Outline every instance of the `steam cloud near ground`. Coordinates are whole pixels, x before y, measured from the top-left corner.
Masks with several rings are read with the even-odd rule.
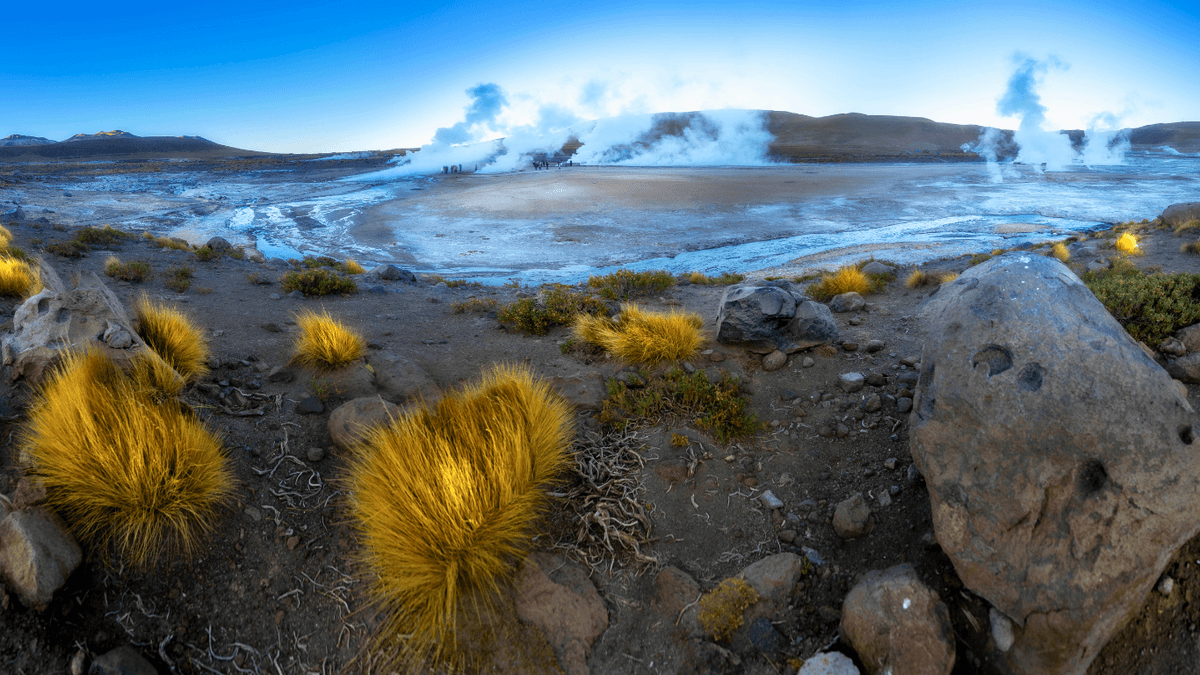
[[[1020,123],[1012,138],[1019,151],[1013,161],[1032,165],[1040,169],[1058,171],[1077,163],[1088,166],[1122,164],[1130,147],[1129,141],[1119,128],[1120,117],[1107,111],[1093,116],[1084,135],[1081,147],[1076,150],[1067,134],[1045,128],[1047,109],[1037,91],[1047,73],[1053,70],[1065,70],[1067,66],[1055,57],[1039,60],[1023,54],[1014,54],[1016,67],[1003,94],[997,101],[997,111],[1001,116],[1018,118]],[[1006,141],[1002,132],[990,127],[984,129],[976,143],[962,145],[963,150],[977,153],[986,160],[993,182],[1003,182],[1004,168],[999,159],[1002,144]]]
[[[462,165],[463,170],[485,173],[505,172],[528,166],[535,157],[555,155],[572,137],[584,144],[570,160],[582,164],[650,166],[755,166],[771,164],[765,156],[773,137],[766,129],[766,116],[759,111],[737,110],[709,111],[693,115],[658,114],[628,114],[596,120],[584,120],[560,105],[542,105],[533,124],[507,125],[501,121],[502,113],[509,104],[507,95],[497,84],[481,84],[466,91],[471,99],[460,122],[438,129],[431,142],[414,153],[392,159],[395,167],[361,177],[372,180],[394,176],[442,173],[443,166]],[[678,134],[655,134],[656,126],[666,123],[681,127]]]

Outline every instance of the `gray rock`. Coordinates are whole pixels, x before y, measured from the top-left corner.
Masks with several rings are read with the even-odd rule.
[[[1086,265],[1087,271],[1097,272],[1109,269],[1112,265],[1109,259],[1103,257],[1093,261],[1089,261]]]
[[[114,649],[96,658],[88,671],[88,675],[157,675],[157,670],[137,650],[130,646],[126,645]]]
[[[306,458],[311,462],[319,462],[325,457],[326,453],[323,447],[317,446],[311,446],[306,453]]]
[[[865,346],[865,351],[868,353],[876,353],[883,350],[886,346],[885,342],[881,340],[869,340]]]
[[[678,619],[678,625],[685,633],[699,637],[703,634],[698,618],[698,607],[694,604],[701,594],[699,585],[689,574],[677,568],[669,566],[662,569],[655,580],[656,593],[651,605],[652,609],[673,623]]]
[[[927,300],[920,313],[928,330],[910,429],[911,454],[927,482],[936,537],[966,586],[1016,622],[1014,645],[1004,656],[1014,672],[1083,673],[1109,638],[1140,605],[1178,548],[1200,531],[1200,454],[1194,453],[1193,410],[1163,370],[1136,344],[1071,271],[1052,257],[1010,253],[975,266]]]
[[[356,398],[341,405],[330,416],[327,425],[331,438],[337,447],[347,450],[363,440],[365,433],[374,427],[386,425],[399,418],[402,411],[395,405],[377,396]]]
[[[413,360],[405,356],[391,352],[382,351],[368,354],[367,359],[374,370],[375,378],[375,385],[386,399],[398,403],[419,400],[423,400],[430,404],[435,402],[441,397],[441,391],[425,371]]]
[[[233,252],[235,248],[229,241],[219,236],[213,236],[206,242],[205,246],[209,247],[215,252],[225,254]]]
[[[585,675],[589,672],[586,661],[592,645],[608,626],[608,612],[587,572],[577,564],[559,556],[540,552],[529,555],[521,565],[513,584],[513,597],[520,620],[539,627],[552,647],[563,671],[569,675]]]
[[[897,399],[897,412],[903,414],[911,412],[913,405],[913,399],[908,397],[901,397]]]
[[[864,410],[869,413],[873,413],[879,411],[882,407],[882,398],[876,393],[871,393],[864,401],[862,405]]]
[[[836,344],[840,338],[840,332],[828,307],[820,303],[806,300],[797,307],[794,320],[789,324],[788,328],[793,344],[789,346],[789,353],[821,344]]]
[[[320,414],[324,412],[324,406],[321,400],[314,396],[308,396],[299,401],[296,406],[295,411],[298,414],[303,414],[307,415],[314,414]]]
[[[862,273],[866,275],[890,275],[894,274],[895,268],[877,261],[873,261],[866,264],[861,270]]]
[[[881,571],[869,571],[847,594],[842,607],[841,632],[870,673],[887,673],[891,675],[949,675],[955,663],[955,638],[947,607],[933,591],[920,581],[913,566],[906,563]]]
[[[811,357],[805,356],[801,364],[805,368],[809,368],[815,366],[815,361]]]
[[[294,290],[286,296],[293,299],[303,299],[305,296],[303,292],[299,290]]]
[[[376,277],[383,280],[392,281],[403,281],[409,283],[416,283],[416,275],[410,271],[401,269],[389,264],[384,264],[376,267],[369,271],[368,275]]]
[[[881,387],[886,385],[888,381],[887,375],[881,373],[873,372],[865,375],[865,380],[866,384],[876,387]]]
[[[844,392],[853,393],[861,390],[865,383],[865,378],[862,373],[854,372],[844,373],[839,375],[839,385]]]
[[[767,617],[759,617],[752,622],[747,631],[748,640],[756,650],[770,656],[788,646],[788,640],[778,631]]]
[[[1194,324],[1194,325],[1186,327],[1176,332],[1175,336],[1183,345],[1187,352],[1200,352],[1200,324]]]
[[[1185,383],[1200,383],[1200,353],[1192,353],[1177,359],[1168,363],[1167,367],[1167,371],[1170,377]]]
[[[767,490],[760,495],[759,494],[759,499],[766,508],[773,509],[783,508],[784,504],[777,496],[775,496],[771,490]]]
[[[301,380],[313,382],[315,386],[324,388],[325,392],[322,396],[328,395],[348,399],[367,397],[376,395],[376,375],[363,361],[357,361],[339,369],[331,371],[321,371],[302,369]]]
[[[874,522],[870,509],[861,493],[857,493],[839,503],[836,508],[833,520],[833,526],[837,534],[844,539],[850,539],[865,535],[873,529]]]
[[[1168,226],[1174,228],[1192,219],[1200,218],[1200,202],[1192,202],[1188,203],[1179,203],[1168,206],[1160,215],[1160,219]]]
[[[829,305],[830,310],[837,313],[842,313],[858,311],[864,307],[865,301],[859,293],[852,291],[834,296]]]
[[[803,559],[794,553],[778,553],[762,559],[744,568],[738,575],[757,591],[761,598],[784,606],[790,600],[792,591],[802,575]]]
[[[999,651],[1004,652],[1008,651],[1011,647],[1015,639],[1013,631],[1013,624],[1011,620],[993,607],[989,611],[989,622],[991,626],[991,633]]]
[[[32,506],[11,512],[0,524],[0,577],[25,605],[39,612],[45,610],[55,593],[66,581],[82,560],[82,551],[62,520],[52,511],[42,506]]]
[[[839,652],[821,652],[804,661],[797,675],[861,675],[851,658]]]
[[[903,371],[898,374],[895,379],[897,383],[907,388],[913,388],[919,382],[919,373],[914,370],[909,371]]]
[[[1172,356],[1182,356],[1188,352],[1183,342],[1173,337],[1165,339],[1160,346],[1158,351]]]
[[[295,375],[293,372],[282,366],[276,366],[270,370],[267,377],[268,381],[274,383],[286,383],[291,382],[295,379]]]
[[[726,289],[722,296],[718,312],[716,333],[718,342],[737,344],[768,352],[785,348],[791,340],[787,330],[795,316],[797,306],[805,301],[804,295],[787,283],[766,284],[760,285],[756,283],[737,284]]]
[[[775,350],[763,358],[762,366],[764,371],[771,372],[778,370],[786,365],[787,361],[787,356],[783,351]]]

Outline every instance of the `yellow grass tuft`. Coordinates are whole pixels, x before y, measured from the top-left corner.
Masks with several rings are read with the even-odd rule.
[[[0,247],[7,247],[11,242],[13,238],[11,232],[6,228],[0,225]]]
[[[544,508],[545,492],[569,460],[573,423],[570,406],[523,366],[499,366],[483,375],[479,383],[442,397],[433,409],[424,406],[368,433],[352,458],[347,481],[350,515],[362,538],[362,562],[374,577],[372,592],[388,617],[380,636],[382,650],[393,651],[405,635],[410,657],[455,658],[457,650],[455,628],[462,611],[488,603],[530,546],[531,525]]]
[[[234,474],[218,440],[175,400],[151,396],[103,354],[93,353],[69,354],[35,400],[23,441],[36,473],[45,485],[49,503],[65,518],[80,541],[97,546],[138,568],[149,567],[165,556],[191,555],[213,527],[215,513],[233,494]]]
[[[1129,232],[1125,232],[1118,237],[1115,244],[1116,249],[1121,253],[1127,255],[1144,255],[1144,253],[1139,247],[1139,238],[1134,234]]]
[[[134,303],[138,334],[153,351],[186,381],[195,381],[207,373],[208,346],[200,330],[187,315],[175,308],[153,302],[144,294]]]
[[[621,312],[616,321],[607,318],[585,314],[577,315],[574,327],[574,334],[581,339],[599,346],[626,362],[654,364],[662,361],[689,358],[706,342],[701,330],[704,321],[694,313],[673,311],[666,313],[645,312],[633,303],[622,304]]]
[[[868,293],[870,289],[870,283],[866,276],[854,265],[842,267],[833,274],[824,274],[819,282],[813,285],[809,290],[815,297],[828,298],[847,292],[856,292],[862,294]]]
[[[913,289],[926,285],[929,281],[929,276],[923,271],[918,269],[913,271],[906,280],[905,283],[906,287]]]
[[[357,333],[323,311],[319,314],[305,309],[296,318],[296,322],[300,329],[300,335],[295,344],[292,363],[313,369],[326,371],[340,369],[361,358],[366,347],[364,339]]]
[[[346,273],[353,275],[362,274],[366,272],[366,269],[360,264],[352,258],[349,258],[345,261],[344,266]]]
[[[1051,255],[1061,262],[1066,263],[1070,260],[1070,253],[1065,245],[1061,242],[1057,242],[1052,246]]]
[[[41,290],[42,286],[39,275],[29,263],[12,257],[8,255],[0,254],[0,295],[12,297],[25,297],[35,294]]]

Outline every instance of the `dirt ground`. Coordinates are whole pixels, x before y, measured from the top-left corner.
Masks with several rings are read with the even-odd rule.
[[[595,384],[620,372],[622,364],[562,353],[570,332],[562,327],[538,338],[507,329],[489,314],[453,312],[452,304],[475,297],[506,302],[537,289],[364,281],[359,295],[310,299],[289,297],[276,282],[282,269],[228,258],[200,263],[193,254],[134,240],[75,260],[46,256],[62,278],[102,268],[107,255],[149,262],[155,275],[143,283],[114,282],[109,285],[128,306],[140,292],[177,305],[204,326],[219,367],[184,395],[222,438],[239,480],[236,497],[201,554],[142,574],[105,561],[96,551],[85,551],[85,561],[45,612],[36,614],[8,595],[0,619],[0,673],[65,673],[77,650],[94,655],[131,643],[163,673],[325,673],[370,671],[369,636],[377,622],[368,607],[365,574],[352,563],[358,544],[345,512],[345,496],[339,488],[347,457],[332,445],[326,421],[340,400],[330,396],[321,415],[297,414],[297,403],[314,393],[311,379],[271,383],[266,374],[289,359],[298,310],[323,308],[363,333],[372,355],[390,352],[413,358],[443,390],[470,380],[493,362],[527,362],[542,377],[580,377]],[[683,645],[670,620],[654,611],[655,575],[667,565],[686,570],[706,590],[766,555],[812,550],[822,561],[794,592],[791,612],[776,627],[789,642],[775,658],[745,656],[746,673],[794,673],[786,658],[804,658],[837,643],[841,601],[863,573],[908,561],[949,606],[959,647],[956,673],[997,672],[988,660],[988,603],[964,589],[949,561],[933,543],[928,494],[919,475],[911,478],[907,415],[897,412],[901,376],[920,358],[923,334],[916,308],[929,291],[905,289],[902,272],[859,313],[835,315],[845,343],[830,355],[799,353],[777,372],[763,372],[759,355],[713,343],[690,363],[716,377],[722,370],[740,378],[764,431],[726,446],[681,421],[635,431],[640,466],[631,476],[653,525],[642,551],[652,564],[622,555],[594,561],[590,575],[609,614],[609,629],[593,644],[588,664],[592,673],[675,673],[681,665]],[[1089,673],[1200,673],[1200,541],[1199,537],[1183,548],[1166,571],[1177,583],[1170,597],[1152,591],[1144,607],[1106,647]],[[15,444],[30,391],[0,372],[0,493],[11,495],[20,477]],[[701,314],[710,334],[723,287],[681,285],[642,301],[650,309],[682,308]],[[830,527],[834,505],[856,493],[866,496],[876,519],[874,531],[858,540],[841,540]],[[1142,244],[1149,254],[1133,262],[1172,271],[1200,271],[1200,258],[1178,254],[1179,239],[1160,231]],[[33,254],[74,232],[54,225],[11,224],[15,245]],[[570,529],[570,506],[558,501],[539,528],[534,550],[562,554],[557,535]],[[888,383],[849,396],[837,390],[837,375],[852,371],[885,374]],[[163,286],[166,270],[183,265],[196,270],[190,290],[179,295]],[[228,414],[209,394],[240,390],[251,416]],[[594,410],[578,414],[579,437],[606,432]],[[786,504],[774,517],[757,499],[768,488]],[[860,397],[874,392],[883,399],[880,412],[863,412]],[[929,263],[927,270],[965,270],[965,258]],[[871,340],[886,342],[877,354],[850,348]],[[4,299],[0,310],[10,319],[17,301]],[[672,432],[691,439],[685,448],[671,444]],[[819,435],[841,425],[845,437]],[[1189,399],[1199,408],[1198,389],[1189,386]]]

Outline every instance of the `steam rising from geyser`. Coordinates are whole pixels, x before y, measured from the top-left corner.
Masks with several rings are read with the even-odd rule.
[[[962,145],[963,150],[977,153],[986,160],[993,182],[1002,182],[1004,173],[1000,163],[1002,155],[1013,161],[1034,166],[1038,170],[1060,171],[1073,164],[1092,165],[1122,164],[1130,145],[1125,131],[1117,128],[1119,117],[1111,113],[1102,113],[1092,117],[1079,147],[1075,147],[1067,133],[1045,129],[1047,107],[1043,105],[1037,90],[1050,70],[1064,70],[1068,67],[1055,57],[1039,60],[1018,53],[1014,55],[1016,67],[1003,94],[997,101],[997,113],[1003,116],[1020,118],[1019,128],[1012,134],[1012,147],[1007,147],[1009,140],[1002,131],[985,127],[976,143]]]
[[[552,104],[540,106],[536,120],[532,124],[512,125],[502,123],[502,114],[510,103],[502,87],[491,83],[475,86],[466,92],[471,99],[460,122],[437,130],[432,140],[417,152],[393,158],[393,168],[355,178],[371,180],[392,176],[442,173],[442,167],[462,165],[464,170],[486,173],[510,171],[530,165],[535,160],[562,158],[561,147],[573,138],[583,144],[571,159],[575,164],[653,166],[755,166],[772,164],[765,156],[773,137],[766,129],[766,115],[758,111],[724,110],[695,113],[629,114],[597,120],[584,120],[565,108]]]

